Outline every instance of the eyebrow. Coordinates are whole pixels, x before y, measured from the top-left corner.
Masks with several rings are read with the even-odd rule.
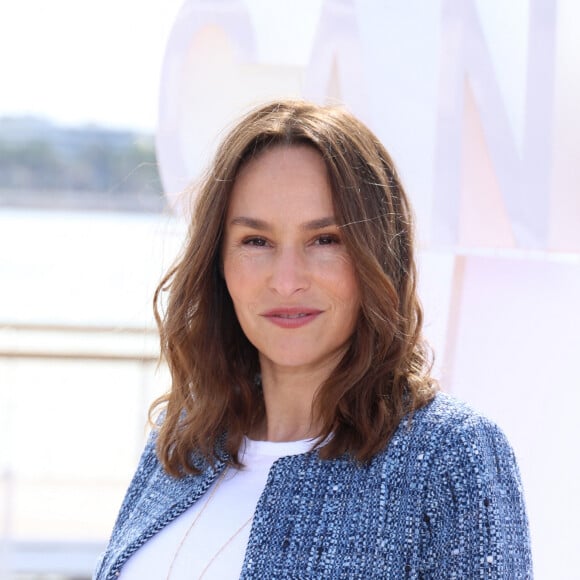
[[[266,231],[271,229],[269,225],[266,221],[255,218],[239,216],[231,220],[230,225],[234,226],[239,225],[262,231]],[[338,225],[334,216],[325,217],[313,220],[301,224],[301,229],[308,231],[322,229],[331,226]]]

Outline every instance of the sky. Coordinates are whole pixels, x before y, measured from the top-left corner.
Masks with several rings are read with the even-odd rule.
[[[0,3],[0,116],[29,115],[47,117],[61,124],[97,124],[115,128],[131,128],[153,132],[157,119],[159,80],[166,41],[183,0],[157,0],[146,2],[139,0],[100,0],[94,3],[83,0],[10,0]]]

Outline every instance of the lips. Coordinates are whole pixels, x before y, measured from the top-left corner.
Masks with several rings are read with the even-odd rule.
[[[297,328],[308,324],[317,318],[322,312],[321,310],[303,307],[292,307],[290,308],[279,308],[270,310],[262,313],[262,316],[277,326],[284,328]]]

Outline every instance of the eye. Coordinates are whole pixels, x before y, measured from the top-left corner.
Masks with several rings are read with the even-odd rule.
[[[265,239],[260,237],[259,237],[254,236],[243,239],[242,244],[242,245],[247,246],[259,247],[263,247],[267,246],[267,242]]]
[[[327,245],[338,244],[340,243],[340,239],[337,235],[331,234],[325,234],[318,236],[315,242],[318,245]]]

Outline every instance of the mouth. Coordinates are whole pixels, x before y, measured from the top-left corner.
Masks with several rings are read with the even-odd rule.
[[[322,312],[321,310],[308,308],[294,307],[292,308],[286,308],[274,309],[264,312],[262,316],[273,323],[284,328],[295,328],[307,324],[317,318]]]
[[[290,314],[283,314],[285,313],[279,314],[274,314],[270,316],[276,316],[282,318],[292,319],[301,318],[310,315],[309,313],[305,313],[301,312],[302,313]]]

